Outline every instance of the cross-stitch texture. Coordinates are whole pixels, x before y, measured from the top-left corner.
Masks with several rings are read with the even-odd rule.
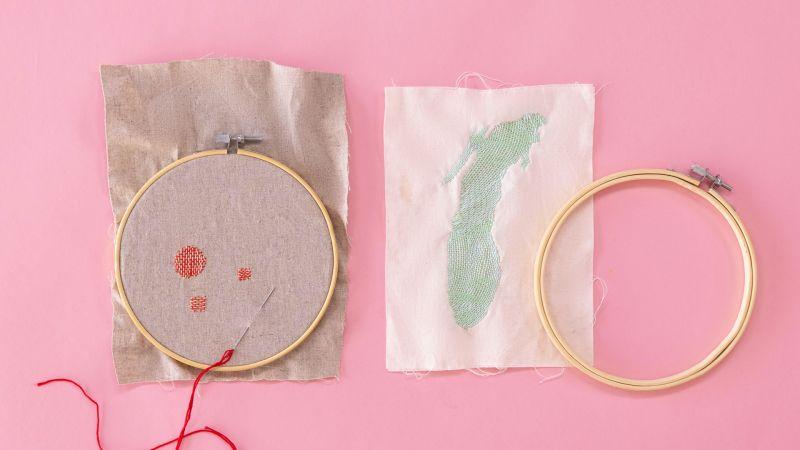
[[[244,267],[240,267],[237,272],[237,276],[239,281],[244,281],[249,280],[252,276],[252,271],[250,268]]]
[[[509,167],[519,162],[523,170],[530,162],[530,146],[539,140],[539,129],[545,119],[537,113],[529,113],[515,121],[502,123],[495,127],[487,137],[485,129],[470,136],[468,144],[458,160],[445,177],[445,183],[449,183],[464,166],[470,156],[475,155],[474,161],[461,180],[458,210],[452,220],[452,230],[448,238],[448,297],[456,322],[464,328],[470,328],[483,319],[495,294],[501,271],[499,253],[492,237],[495,209],[501,198],[501,182]]]
[[[386,367],[392,371],[448,370],[487,367],[559,366],[565,364],[539,323],[533,297],[533,262],[542,235],[553,216],[570,197],[592,179],[592,141],[594,94],[592,86],[575,84],[483,90],[452,88],[387,88],[384,133],[386,216]],[[574,215],[564,229],[550,259],[548,296],[559,299],[554,316],[559,318],[559,330],[569,330],[569,340],[583,357],[592,360],[592,265],[593,231],[591,204]]]
[[[189,306],[192,312],[203,312],[206,310],[207,302],[207,296],[197,295],[199,296],[194,296],[190,299]]]
[[[199,150],[214,148],[214,135],[221,132],[240,133],[264,136],[264,142],[246,148],[268,155],[291,167],[313,186],[330,213],[339,246],[340,271],[331,304],[319,325],[303,344],[284,357],[266,366],[243,372],[211,372],[206,378],[210,380],[304,380],[338,376],[347,286],[347,238],[348,144],[345,121],[344,85],[341,75],[306,71],[269,62],[222,59],[204,59],[160,64],[100,67],[105,100],[109,187],[112,207],[117,223],[140,187],[157,171],[173,161]],[[114,286],[112,293],[113,306],[113,352],[117,378],[120,383],[166,380],[194,379],[198,371],[175,361],[161,353],[138,332],[125,311]],[[226,280],[231,280],[237,288],[249,288],[261,274],[255,271],[250,281],[238,282],[236,268],[251,261],[235,259],[224,267]],[[196,245],[207,253],[211,249],[188,239],[169,249],[172,257],[182,245]],[[224,300],[208,295],[209,308],[206,312],[195,317],[206,316]],[[188,294],[178,301],[185,311]],[[186,282],[198,280],[210,269],[208,265],[203,274]],[[209,265],[216,262],[208,253]],[[168,275],[171,266],[162,271]]]
[[[185,246],[174,256],[174,264],[175,270],[182,278],[190,278],[198,275],[204,270],[207,260],[203,252],[195,246]]]

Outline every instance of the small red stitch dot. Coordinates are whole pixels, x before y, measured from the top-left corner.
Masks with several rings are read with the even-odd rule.
[[[204,270],[207,260],[204,254],[199,248],[192,246],[185,246],[174,256],[174,267],[176,272],[183,278],[190,278],[198,275]]]
[[[238,269],[238,280],[241,281],[249,280],[251,278],[252,274],[251,268],[243,267]]]
[[[190,299],[189,306],[192,312],[202,312],[206,311],[206,306],[207,298],[204,296],[195,296]]]

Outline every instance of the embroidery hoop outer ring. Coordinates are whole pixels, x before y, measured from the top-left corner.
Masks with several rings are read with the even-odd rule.
[[[127,298],[121,276],[121,242],[127,220],[138,202],[150,186],[154,184],[160,177],[176,167],[187,162],[204,157],[220,155],[227,155],[227,150],[209,150],[192,154],[174,161],[160,170],[147,181],[132,199],[120,222],[116,236],[114,265],[116,284],[124,307],[136,327],[145,338],[160,351],[173,359],[190,366],[204,370],[208,365],[184,357],[174,352],[162,344],[146,330],[134,313]],[[318,195],[308,183],[292,169],[280,162],[261,154],[242,150],[236,154],[255,158],[270,164],[284,171],[300,183],[312,197],[323,215],[330,235],[333,266],[330,285],[326,298],[318,314],[301,336],[281,351],[265,359],[244,365],[215,367],[212,371],[231,372],[252,369],[268,364],[286,355],[302,343],[314,330],[320,322],[330,303],[334,290],[338,273],[339,260],[338,251],[333,226],[328,212]]]
[[[585,187],[563,206],[553,220],[544,234],[536,260],[534,272],[534,290],[536,305],[540,320],[551,341],[565,358],[574,366],[593,379],[614,387],[629,390],[646,391],[663,389],[677,386],[703,375],[727,356],[742,335],[752,311],[756,293],[756,262],[751,240],[741,220],[731,205],[714,189],[705,190],[700,187],[701,181],[671,170],[651,169],[636,169],[615,173],[594,182]],[[723,215],[737,238],[742,255],[744,274],[744,286],[742,300],[735,322],[726,336],[706,357],[687,369],[669,376],[655,379],[634,379],[617,376],[600,370],[580,358],[566,343],[553,324],[543,287],[543,275],[546,269],[547,258],[555,236],[567,218],[579,205],[599,192],[615,185],[638,180],[651,180],[671,182],[702,197],[710,203]]]

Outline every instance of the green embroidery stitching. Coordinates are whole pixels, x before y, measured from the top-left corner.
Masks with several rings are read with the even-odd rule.
[[[485,136],[486,128],[470,136],[468,144],[457,161],[444,178],[444,184],[450,183],[462,169],[471,155],[475,152],[475,160],[461,178],[459,207],[451,222],[452,229],[448,238],[448,298],[456,322],[463,328],[471,328],[484,318],[494,297],[501,274],[499,255],[492,233],[495,209],[501,197],[501,182],[509,167],[519,162],[524,170],[530,162],[529,150],[532,144],[539,141],[539,129],[547,121],[539,113],[529,113],[514,121],[504,122],[496,126],[489,135]]]

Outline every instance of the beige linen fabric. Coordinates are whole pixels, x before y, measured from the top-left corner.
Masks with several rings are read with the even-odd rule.
[[[346,278],[347,154],[343,81],[340,75],[304,71],[267,62],[235,60],[199,60],[161,64],[126,66],[102,66],[101,73],[105,98],[110,197],[117,225],[134,195],[156,172],[171,162],[200,150],[214,148],[214,135],[219,132],[242,133],[265,136],[264,142],[246,148],[272,157],[297,171],[317,192],[331,215],[340,251],[340,268],[336,288],[328,310],[316,330],[295,350],[271,364],[242,372],[210,373],[209,380],[250,380],[273,379],[304,380],[338,376],[342,339],[346,289]],[[125,311],[115,286],[113,291],[114,319],[113,349],[117,378],[120,383],[189,379],[196,377],[197,370],[177,362],[160,352],[139,333]],[[239,364],[271,350],[263,348],[255,353],[242,349]],[[255,175],[246,166],[231,169],[246,178]],[[209,247],[209,271],[212,256],[224,250]],[[215,301],[209,293],[197,292],[208,296],[208,310]],[[235,265],[232,252],[226,255],[228,265]],[[257,277],[259,268],[253,264],[253,280]],[[168,248],[173,257],[179,248]],[[234,272],[236,267],[221,267]],[[314,251],[311,244],[304,252]]]

